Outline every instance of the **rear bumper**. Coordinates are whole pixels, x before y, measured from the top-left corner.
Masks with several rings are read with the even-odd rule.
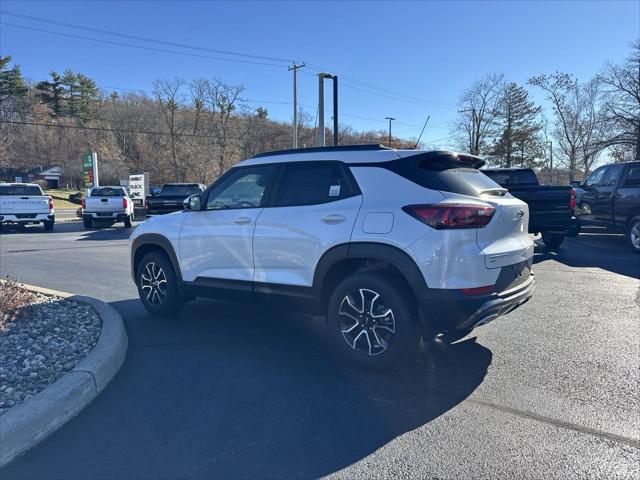
[[[0,214],[0,223],[8,223],[23,224],[40,223],[46,221],[55,221],[55,215],[53,214],[41,213],[43,214]]]
[[[536,283],[535,277],[532,272],[528,279],[516,287],[497,294],[474,296],[466,295],[457,290],[429,290],[427,294],[419,299],[420,307],[425,318],[438,333],[461,331],[468,331],[485,324],[515,309],[530,299],[534,292]]]
[[[127,213],[123,211],[118,211],[116,212],[83,212],[83,218],[91,218],[92,220],[97,222],[102,221],[124,221],[127,216]]]

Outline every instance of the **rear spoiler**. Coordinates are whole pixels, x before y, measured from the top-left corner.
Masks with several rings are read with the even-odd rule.
[[[475,155],[444,150],[439,151],[430,151],[407,157],[405,157],[421,161],[438,160],[445,160],[457,163],[469,168],[479,169],[487,163],[480,157]]]

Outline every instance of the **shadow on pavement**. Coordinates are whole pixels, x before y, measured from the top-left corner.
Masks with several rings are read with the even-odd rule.
[[[123,228],[120,223],[114,226],[103,226],[105,227],[95,226],[90,229],[84,229],[84,233],[80,237],[75,240],[79,241],[100,241],[121,240],[125,240],[129,238],[135,228]]]
[[[541,240],[536,240],[534,256],[534,263],[539,263],[550,260],[558,262],[571,267],[582,267],[599,268],[610,272],[627,276],[633,278],[640,278],[640,255],[632,252],[623,235],[595,233],[584,233],[574,238],[568,237],[557,251],[548,251]]]
[[[308,478],[330,474],[363,459],[398,436],[425,425],[466,399],[484,379],[492,359],[491,351],[475,342],[475,338],[454,345],[438,347],[396,372],[382,374],[357,370],[336,362],[325,342],[323,321],[283,313],[266,304],[234,305],[205,300],[194,301],[175,319],[154,318],[145,313],[137,299],[111,303],[125,316],[130,344],[126,362],[116,378],[86,410],[42,444],[4,470],[1,478],[172,478]]]

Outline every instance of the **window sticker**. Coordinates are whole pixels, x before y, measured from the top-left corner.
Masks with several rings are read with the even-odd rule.
[[[329,189],[329,196],[332,197],[339,196],[341,187],[340,185],[331,185]]]

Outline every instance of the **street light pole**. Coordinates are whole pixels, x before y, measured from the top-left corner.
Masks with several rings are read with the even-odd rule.
[[[389,120],[388,139],[388,146],[391,147],[391,137],[392,139],[391,132],[391,128],[392,123],[391,122],[396,119],[393,117],[385,117],[386,120]]]
[[[548,142],[550,149],[550,184],[553,184],[553,142],[551,141]]]

